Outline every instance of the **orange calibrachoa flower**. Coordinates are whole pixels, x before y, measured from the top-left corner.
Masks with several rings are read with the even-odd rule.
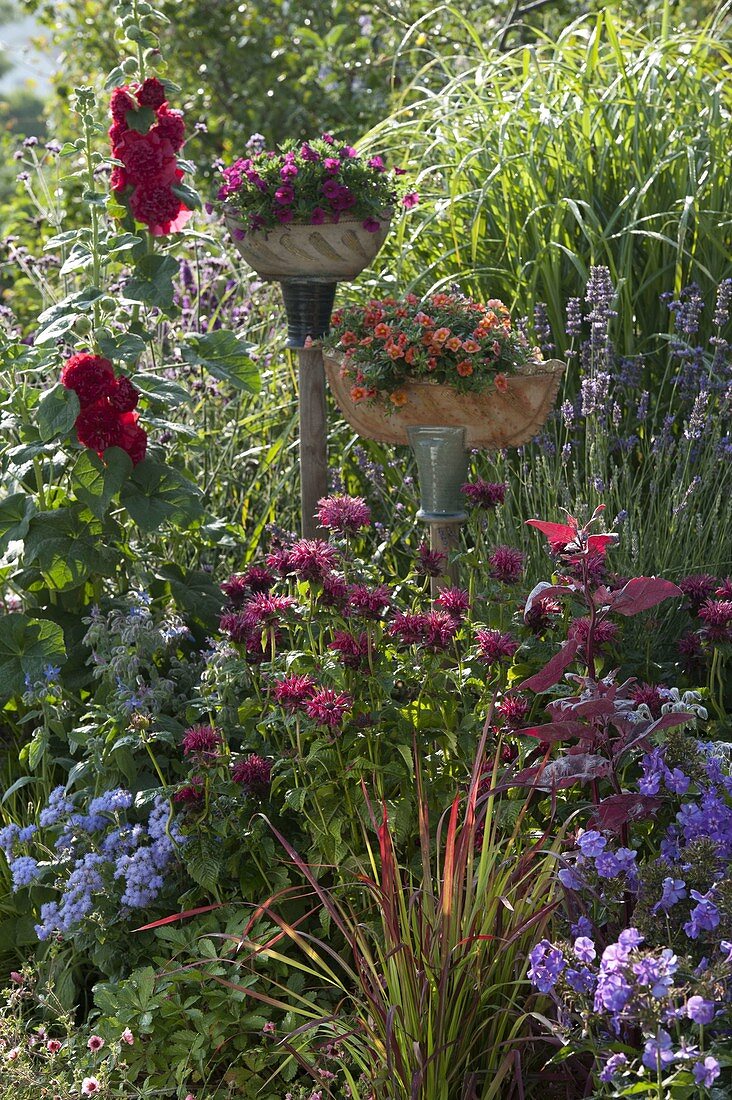
[[[408,399],[405,387],[410,381],[424,379],[450,386],[460,393],[478,393],[494,386],[499,393],[508,389],[508,375],[520,371],[541,358],[539,349],[531,347],[523,334],[512,330],[509,312],[502,302],[492,298],[485,306],[459,294],[440,292],[420,301],[413,294],[401,300],[390,298],[369,301],[366,306],[350,305],[334,313],[331,335],[324,341],[326,348],[334,348],[343,354],[342,374],[352,384],[351,394],[353,401],[374,400],[387,401],[390,407],[402,407]]]

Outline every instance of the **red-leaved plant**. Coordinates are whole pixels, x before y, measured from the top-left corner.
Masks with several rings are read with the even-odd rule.
[[[541,582],[530,593],[523,612],[528,621],[535,604],[548,598],[571,599],[583,606],[587,614],[573,622],[561,648],[543,668],[517,686],[537,693],[556,692],[565,679],[576,685],[576,694],[552,699],[545,707],[551,721],[516,731],[540,742],[529,765],[506,782],[550,792],[589,782],[596,808],[594,823],[605,830],[622,830],[629,820],[651,814],[656,807],[655,799],[621,789],[622,768],[630,751],[649,751],[653,735],[667,728],[687,723],[691,716],[678,710],[655,718],[632,697],[634,680],[616,683],[617,669],[598,679],[597,668],[598,647],[603,628],[612,614],[630,617],[647,610],[669,598],[684,595],[677,585],[659,577],[637,577],[613,589],[594,581],[598,559],[604,560],[607,551],[618,539],[617,533],[591,533],[605,508],[601,504],[583,527],[569,514],[565,524],[529,519],[527,523],[545,534],[559,571],[557,583]],[[586,666],[584,675],[566,672],[577,660]],[[552,757],[553,745],[572,743],[562,754]]]

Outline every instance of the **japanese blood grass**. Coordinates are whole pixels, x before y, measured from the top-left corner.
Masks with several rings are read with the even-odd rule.
[[[275,828],[275,835],[310,887],[313,903],[308,918],[319,909],[332,930],[328,940],[302,930],[303,916],[291,923],[279,914],[296,887],[272,898],[256,912],[236,946],[238,962],[247,950],[254,969],[256,959],[269,958],[287,962],[303,973],[311,988],[296,998],[280,983],[275,997],[238,985],[257,1000],[285,1008],[304,1021],[282,1044],[303,1064],[311,1065],[317,1043],[338,1041],[366,1074],[367,1083],[348,1080],[356,1100],[376,1095],[381,1100],[490,1100],[507,1094],[513,1072],[521,1073],[517,1047],[528,1026],[526,963],[528,951],[542,937],[554,907],[555,867],[562,831],[538,833],[527,826],[527,801],[501,801],[492,791],[500,770],[500,751],[483,767],[487,723],[467,792],[459,792],[441,820],[435,838],[431,834],[415,745],[415,772],[420,808],[420,853],[415,868],[400,867],[386,806],[379,815],[368,805],[378,845],[367,838],[368,861],[354,882],[325,886],[320,870],[310,867]],[[256,935],[260,915],[279,926],[276,934]],[[323,989],[320,1002],[312,987]],[[351,901],[359,894],[365,904]]]
[[[420,206],[393,232],[379,258],[403,288],[422,294],[453,281],[475,298],[501,297],[511,308],[530,309],[535,300],[546,302],[553,330],[560,333],[565,300],[582,293],[591,265],[606,264],[619,291],[617,306],[623,353],[643,350],[646,338],[670,328],[659,294],[696,280],[707,294],[730,270],[732,179],[728,169],[732,99],[729,3],[706,23],[696,28],[645,27],[622,21],[609,10],[575,20],[553,41],[540,36],[537,43],[502,52],[489,42],[482,46],[479,30],[454,8],[443,5],[412,30],[429,38],[430,21],[450,17],[465,28],[463,53],[453,62],[437,55],[402,93],[400,105],[368,136],[369,149],[399,150],[405,163],[419,167]]]

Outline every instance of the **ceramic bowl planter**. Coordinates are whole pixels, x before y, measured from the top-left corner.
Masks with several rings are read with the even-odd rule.
[[[343,217],[337,222],[325,222],[319,225],[291,224],[245,232],[242,222],[229,212],[224,217],[240,254],[262,279],[280,281],[288,320],[288,347],[303,347],[308,337],[315,340],[328,333],[337,283],[355,279],[375,258],[387,237],[392,211],[385,211],[377,231],[371,232],[363,227],[362,220]]]
[[[537,434],[547,419],[557,394],[565,364],[555,360],[530,365],[520,373],[508,375],[505,393],[493,389],[484,393],[459,394],[450,386],[421,381],[407,383],[401,387],[407,399],[405,405],[390,409],[386,404],[352,401],[350,394],[352,382],[341,375],[342,358],[332,354],[325,356],[326,377],[337,404],[344,417],[360,436],[391,444],[410,444],[409,428],[422,426],[465,428],[465,444],[467,448],[498,450],[526,443]]]
[[[308,277],[339,281],[353,280],[375,259],[387,236],[391,215],[390,211],[385,213],[378,232],[370,232],[363,228],[362,221],[342,216],[338,222],[326,222],[319,225],[291,224],[245,232],[242,222],[230,213],[225,213],[225,220],[241,256],[265,280],[280,280],[295,277]]]

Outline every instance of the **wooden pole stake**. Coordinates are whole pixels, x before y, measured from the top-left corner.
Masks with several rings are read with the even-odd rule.
[[[461,520],[451,522],[443,521],[429,523],[430,537],[430,548],[447,556],[458,547]],[[459,580],[459,575],[457,563],[445,563],[443,574],[431,578],[431,595],[433,600],[438,596],[442,588],[458,586]]]
[[[318,500],[328,495],[327,429],[324,368],[322,350],[318,347],[297,349],[299,364],[299,397],[301,508],[301,531],[304,538],[315,538],[321,533],[316,518]]]

